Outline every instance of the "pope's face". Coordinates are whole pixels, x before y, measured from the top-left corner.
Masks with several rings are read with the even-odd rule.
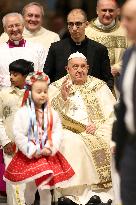
[[[128,4],[124,6],[122,12],[122,18],[121,22],[124,27],[125,27],[127,34],[128,38],[131,40],[136,42],[136,7],[134,7],[130,4]]]
[[[30,32],[34,32],[40,30],[42,23],[42,12],[40,7],[36,5],[32,5],[34,6],[27,7],[25,10],[24,17],[25,22],[25,26]]]
[[[24,26],[20,18],[18,17],[20,16],[9,16],[7,17],[6,18],[5,26],[4,29],[7,34],[8,34],[9,38],[10,39],[14,41],[18,41],[22,39],[22,35],[24,27]]]
[[[80,85],[84,84],[87,80],[88,68],[87,61],[85,59],[77,57],[74,58],[70,60],[69,60],[67,68],[66,68],[68,73],[70,76],[73,83],[74,84]]]
[[[102,24],[106,26],[111,24],[116,18],[119,13],[119,9],[117,7],[116,2],[115,4],[114,0],[103,0],[101,1],[100,1],[97,7],[97,13],[99,20]]]

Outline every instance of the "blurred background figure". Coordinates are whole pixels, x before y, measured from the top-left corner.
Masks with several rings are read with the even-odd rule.
[[[121,66],[121,62],[122,56],[124,52],[127,47],[127,40],[125,31],[120,24],[119,20],[118,19],[120,12],[119,6],[115,0],[98,0],[96,10],[97,14],[97,18],[93,19],[90,23],[88,27],[86,29],[86,35],[90,38],[104,45],[108,48],[108,50],[111,66],[111,71],[113,75],[114,76],[118,75],[120,71]]]
[[[111,72],[115,79],[116,84],[117,84],[119,80],[119,76],[121,68],[121,63],[122,57],[124,52],[128,46],[128,42],[126,36],[126,32],[124,28],[121,25],[119,20],[120,10],[119,6],[115,0],[98,0],[96,10],[97,14],[97,18],[94,19],[90,21],[89,25],[86,29],[86,36],[106,46],[107,47],[110,60],[111,68]],[[115,94],[118,99],[119,95],[119,94],[115,86]]]
[[[44,17],[43,18],[43,25],[41,26],[48,28],[46,29],[50,28],[51,31],[55,29],[54,28],[50,26],[50,20],[54,14],[55,13],[61,13],[62,17],[63,15],[64,20],[66,20],[66,17],[69,11],[74,8],[80,8],[84,10],[87,14],[89,20],[90,20],[95,17],[96,17],[96,7],[97,1],[79,0],[71,1],[73,0],[38,0],[35,2],[39,3],[43,5],[46,11],[46,13]],[[17,12],[21,13],[22,10],[25,5],[32,2],[32,0],[22,0],[24,1],[18,0],[1,0],[0,3],[0,19],[2,19],[5,14],[11,12]],[[125,0],[116,0],[119,5],[122,5]],[[4,32],[3,31],[2,27],[2,23],[0,21],[0,33]],[[13,6],[14,4],[14,8]]]
[[[52,43],[57,41],[61,38],[59,38],[58,34],[55,33],[48,30],[43,27],[42,28],[44,13],[44,7],[39,3],[35,2],[31,2],[31,3],[25,5],[22,11],[22,12],[24,19],[24,26],[23,37],[29,41],[39,43],[43,46],[48,50],[51,44]],[[8,36],[4,33],[3,33],[0,38],[0,42],[5,42],[8,40]]]
[[[37,70],[42,71],[47,54],[47,49],[46,49],[39,44],[29,42],[23,38],[23,35],[22,35],[24,27],[24,21],[22,15],[18,13],[9,13],[3,17],[3,26],[5,31],[8,36],[8,41],[0,45],[0,77],[3,78],[0,82],[0,86],[10,86],[10,74],[8,68],[10,63],[15,60],[22,58],[26,60],[29,60],[34,63],[34,67],[36,71]]]
[[[135,205],[136,203],[136,145],[136,0],[128,0],[123,7],[122,14],[122,24],[126,29],[127,33],[127,37],[134,43],[129,49],[127,49],[123,57],[123,62],[121,75],[120,86],[120,102],[116,110],[117,120],[114,124],[113,129],[113,138],[116,143],[116,164],[118,169],[120,173],[121,181],[121,194],[123,205]]]

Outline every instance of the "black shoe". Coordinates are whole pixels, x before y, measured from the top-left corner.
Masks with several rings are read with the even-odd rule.
[[[112,200],[110,198],[107,203],[101,203],[98,205],[111,205],[112,204]]]
[[[107,205],[111,205],[112,204],[112,200],[110,198],[107,203]]]
[[[95,195],[93,196],[92,196],[86,205],[97,205],[101,204],[101,200],[99,196]]]
[[[58,205],[77,205],[77,204],[73,202],[73,201],[68,198],[64,197],[60,197],[58,200]]]

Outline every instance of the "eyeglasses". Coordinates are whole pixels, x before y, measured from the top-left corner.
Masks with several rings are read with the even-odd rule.
[[[78,28],[80,28],[83,24],[84,23],[85,23],[85,21],[83,22],[69,22],[67,23],[68,27],[69,29],[70,27],[70,29],[74,27],[74,25]]]

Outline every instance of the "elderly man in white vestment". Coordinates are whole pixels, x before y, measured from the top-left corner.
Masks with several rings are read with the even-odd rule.
[[[106,46],[107,47],[111,65],[111,71],[114,77],[120,73],[121,69],[121,62],[122,56],[124,52],[128,46],[128,42],[125,29],[123,28],[118,19],[118,16],[120,12],[120,10],[117,4],[117,1],[113,0],[97,0],[97,6],[96,11],[98,16],[90,22],[89,23],[88,27],[86,29],[86,36]]]
[[[8,35],[8,41],[4,43],[0,44],[0,77],[1,81],[0,82],[0,86],[10,86],[10,82],[9,65],[12,62],[19,59],[24,59],[30,61],[34,63],[34,69],[42,71],[47,54],[47,49],[46,49],[39,44],[29,42],[23,38],[24,21],[22,15],[18,13],[9,13],[3,17],[3,26],[5,31]]]
[[[51,43],[53,43],[60,40],[59,36],[57,33],[50,31],[43,27],[42,27],[44,15],[44,9],[42,5],[40,3],[36,2],[32,2],[25,5],[22,12],[24,19],[25,26],[24,28],[23,35],[25,39],[31,42],[39,43],[48,50],[50,47]],[[5,42],[8,40],[8,37],[6,33],[4,32],[0,37],[0,43]]]
[[[49,93],[53,107],[59,112],[62,120],[63,128],[63,138],[60,150],[71,165],[75,172],[75,175],[70,182],[68,189],[62,189],[57,191],[58,196],[67,196],[73,201],[78,204],[84,204],[88,203],[89,199],[95,195],[99,196],[102,202],[106,203],[110,199],[114,200],[113,198],[111,176],[111,153],[110,149],[112,145],[111,140],[111,132],[114,119],[114,113],[113,108],[116,101],[105,82],[91,76],[87,76],[88,68],[86,57],[81,53],[76,52],[70,55],[66,69],[68,74],[64,77],[53,83],[49,86]]]

